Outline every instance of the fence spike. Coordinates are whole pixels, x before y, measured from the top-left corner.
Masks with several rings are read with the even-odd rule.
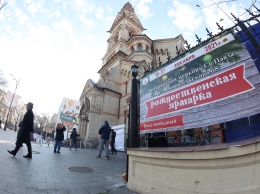
[[[245,8],[245,9],[249,14],[250,15],[254,17],[256,15],[252,14],[254,13],[252,12],[248,9]]]
[[[260,11],[254,4],[253,6],[259,13]]]
[[[234,18],[237,22],[239,19],[240,18],[236,18],[232,12],[231,14]]]
[[[189,45],[186,39],[185,41],[186,47],[189,51],[190,47],[190,43]]]
[[[211,39],[213,37],[212,32],[210,32],[206,27],[206,31],[209,33],[207,34]]]
[[[201,38],[198,37],[196,33],[195,35],[197,39],[196,41],[200,44],[201,44],[202,40],[201,42]]]
[[[223,26],[220,26],[218,22],[216,22],[217,25],[219,30],[222,31],[224,30]]]
[[[250,15],[253,17],[257,16],[253,14],[254,13],[249,11],[251,10],[246,9],[246,10],[249,14]],[[259,21],[256,17],[254,20],[256,20],[259,24]]]

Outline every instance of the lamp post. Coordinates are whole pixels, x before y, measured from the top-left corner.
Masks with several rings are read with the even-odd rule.
[[[6,131],[8,119],[10,112],[12,104],[16,91],[19,84],[20,79],[18,80],[11,74],[10,74],[16,82],[16,85],[14,93],[12,97],[12,98],[9,108],[7,116],[5,123],[4,129],[2,130]]]
[[[137,102],[138,95],[137,91],[138,87],[138,81],[136,78],[138,74],[138,66],[134,64],[131,68],[132,76],[132,85],[131,92],[130,111],[130,125],[128,141],[129,143],[129,148],[133,148],[137,147],[137,138],[138,132],[137,128],[138,112],[138,100]]]
[[[84,112],[82,112],[81,116],[83,120],[86,120],[86,113]]]

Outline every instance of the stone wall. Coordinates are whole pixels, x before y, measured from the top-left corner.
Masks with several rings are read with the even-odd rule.
[[[260,141],[246,145],[238,145],[239,143],[228,146],[225,144],[218,145],[214,149],[212,145],[207,146],[174,148],[148,148],[130,149],[126,151],[129,156],[129,170],[127,187],[132,190],[142,194],[156,194],[160,193],[167,194],[183,194],[200,193],[211,194],[222,193],[251,194],[260,194],[260,186],[259,182],[260,178]]]

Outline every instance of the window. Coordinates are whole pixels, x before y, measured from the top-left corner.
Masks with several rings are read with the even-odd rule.
[[[125,94],[127,94],[127,85],[128,83],[126,81],[125,86]]]
[[[162,49],[160,49],[160,52],[162,56],[164,54]]]
[[[138,46],[138,51],[142,51],[142,45],[140,43]]]

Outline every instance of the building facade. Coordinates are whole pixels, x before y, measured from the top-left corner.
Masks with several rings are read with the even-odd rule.
[[[109,39],[107,41],[107,50],[102,60],[102,66],[98,72],[100,77],[97,83],[89,79],[87,81],[80,97],[80,101],[81,107],[79,117],[79,131],[85,140],[98,140],[98,130],[105,120],[108,120],[111,126],[126,124],[126,132],[128,124],[129,105],[131,93],[131,82],[132,78],[131,73],[131,68],[135,63],[139,68],[139,73],[136,79],[139,79],[146,73],[159,67],[170,59],[176,57],[177,51],[182,52],[184,51],[184,40],[182,35],[173,38],[153,40],[143,33],[145,29],[139,20],[131,4],[128,1],[117,15],[109,31],[110,35]]]

